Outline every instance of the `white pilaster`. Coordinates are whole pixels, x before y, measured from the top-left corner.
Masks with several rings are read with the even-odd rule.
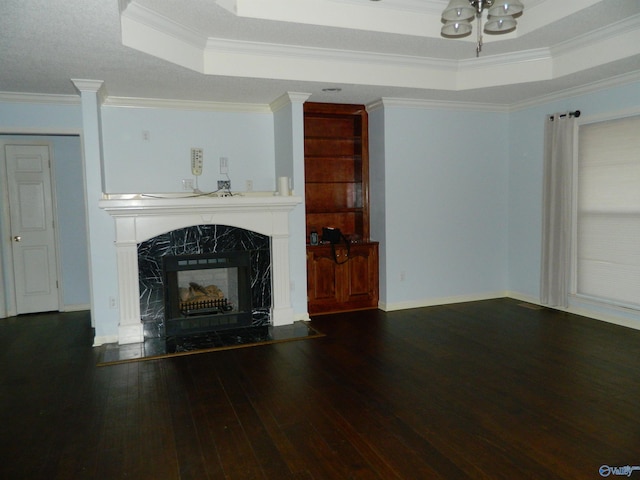
[[[274,326],[292,323],[293,319],[293,309],[291,304],[290,287],[289,237],[289,236],[290,235],[274,235],[271,240],[272,270],[272,300],[273,304],[272,317],[272,321]]]

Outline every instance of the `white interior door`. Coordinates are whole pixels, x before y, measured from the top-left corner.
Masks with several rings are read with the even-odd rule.
[[[50,162],[48,146],[6,144],[5,151],[9,200],[11,239],[17,314],[59,310],[58,282],[55,235],[54,230]]]

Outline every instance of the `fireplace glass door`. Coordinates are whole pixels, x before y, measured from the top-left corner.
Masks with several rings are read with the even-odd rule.
[[[186,336],[195,334],[242,327],[251,325],[252,313],[250,277],[250,252],[217,253],[168,256],[163,257],[163,264],[165,292],[165,321],[166,335]]]

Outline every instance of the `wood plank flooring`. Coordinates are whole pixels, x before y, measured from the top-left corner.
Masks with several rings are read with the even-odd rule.
[[[511,298],[385,313],[377,310],[314,317],[312,325],[327,336],[315,339],[126,364],[98,367],[99,349],[91,347],[92,335],[87,312],[31,315],[0,320],[0,433],[1,445],[0,478],[5,479],[356,479],[598,479],[600,466],[640,466],[640,332],[548,309],[527,309]]]

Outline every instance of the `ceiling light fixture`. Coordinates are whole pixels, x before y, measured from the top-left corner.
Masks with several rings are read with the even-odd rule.
[[[474,16],[478,19],[476,55],[478,57],[482,49],[482,26],[483,20],[482,15],[484,11],[488,10],[484,32],[490,34],[502,34],[510,32],[516,29],[517,24],[515,17],[522,13],[524,6],[519,0],[450,0],[448,5],[442,13],[442,20],[444,24],[441,30],[442,36],[448,38],[457,38],[469,35],[472,30],[471,22]]]

